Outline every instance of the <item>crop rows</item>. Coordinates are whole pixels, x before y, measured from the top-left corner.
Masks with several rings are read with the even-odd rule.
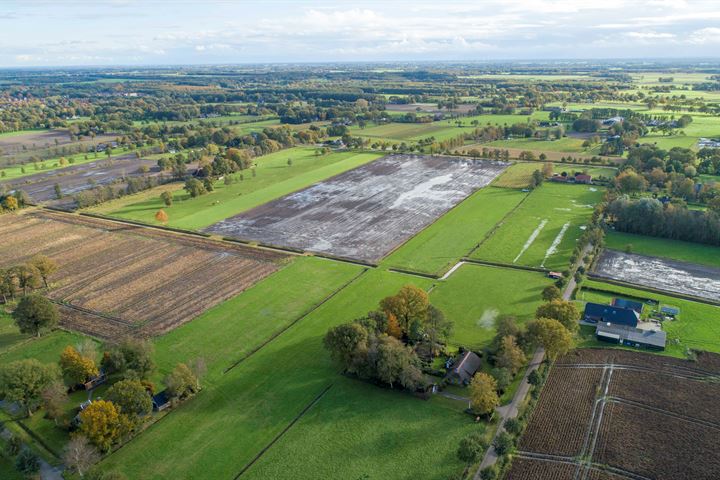
[[[574,480],[576,471],[579,466],[571,464],[519,457],[513,460],[511,469],[506,477],[507,479],[518,480],[533,480],[542,479],[565,480]]]

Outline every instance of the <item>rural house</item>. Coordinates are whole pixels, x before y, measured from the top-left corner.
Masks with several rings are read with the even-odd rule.
[[[612,302],[613,306],[621,308],[630,309],[638,313],[638,314],[642,314],[643,308],[644,307],[643,303],[626,299],[620,298],[614,298]]]
[[[586,322],[595,323],[611,323],[617,325],[622,325],[635,328],[638,324],[640,317],[639,313],[632,309],[588,302],[586,305],[583,318]]]
[[[152,395],[152,400],[153,410],[158,412],[162,411],[167,408],[171,405],[170,398],[167,393],[167,390],[164,390],[153,396]]]
[[[445,377],[452,383],[459,384],[469,384],[475,374],[481,365],[481,360],[478,355],[470,351],[466,351],[462,355],[451,368]]]
[[[646,330],[628,326],[609,323],[602,323],[597,326],[596,332],[596,336],[598,340],[615,343],[637,348],[645,348],[655,350],[664,350],[666,343],[666,332],[659,330]]]

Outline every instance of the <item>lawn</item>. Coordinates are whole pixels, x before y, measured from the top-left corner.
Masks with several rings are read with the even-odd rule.
[[[11,344],[5,344],[0,350],[0,358],[3,363],[29,358],[34,358],[44,363],[55,363],[59,360],[60,354],[65,347],[69,345],[76,345],[89,337],[83,335],[62,330],[55,330],[38,338],[30,337],[19,334],[12,328],[5,327],[1,327],[3,332],[8,331],[16,340]],[[5,319],[0,319],[0,327],[5,323]]]
[[[7,313],[0,307],[0,356],[8,350],[15,347],[22,342],[27,341],[30,337],[27,335],[21,334],[15,325],[9,313]]]
[[[527,194],[516,190],[487,187],[476,192],[392,253],[382,263],[387,266],[435,274],[444,272],[479,244],[498,222],[524,199]]]
[[[496,187],[518,189],[527,188],[530,182],[534,171],[542,169],[542,164],[538,163],[513,163],[502,175],[497,178],[493,184]]]
[[[448,478],[464,469],[455,454],[460,438],[473,431],[483,431],[461,411],[466,405],[461,402],[445,402],[438,396],[426,402],[401,392],[380,388],[352,379],[340,378],[320,401],[276,444],[241,477],[252,479],[382,478],[403,479],[430,478]]]
[[[720,353],[720,307],[705,304],[649,292],[633,288],[623,287],[592,280],[588,280],[583,283],[583,288],[576,298],[581,301],[590,301],[600,303],[609,303],[614,295],[610,293],[592,291],[587,289],[593,288],[642,299],[653,299],[659,301],[661,305],[669,305],[680,309],[680,314],[676,320],[663,322],[663,328],[667,333],[667,345],[664,354],[684,358],[685,349],[689,348]],[[588,335],[579,342],[579,346],[594,346],[598,344],[608,346],[606,342],[598,343],[594,336]]]
[[[568,265],[578,237],[582,234],[582,228],[588,223],[595,204],[601,200],[603,193],[602,188],[583,185],[569,185],[546,182],[540,187],[534,190],[523,204],[511,214],[495,232],[473,252],[472,257],[487,261],[547,268],[553,270],[564,270]]]
[[[565,137],[557,140],[549,140],[529,138],[521,138],[505,140],[500,140],[487,143],[484,146],[498,148],[518,148],[533,151],[546,151],[578,153],[585,155],[593,155],[598,154],[598,149],[585,149],[581,146],[585,140],[571,137]]]
[[[372,269],[225,375],[218,382],[208,386],[194,398],[151,427],[138,438],[108,458],[104,463],[107,468],[121,471],[131,478],[233,478],[306,407],[328,386],[343,381],[322,345],[322,338],[329,327],[352,319],[376,307],[379,299],[396,292],[403,284],[412,283],[429,288],[428,280]],[[379,443],[371,451],[393,445],[395,468],[417,478],[425,476],[421,468],[428,464],[417,465],[412,450],[416,443],[405,443],[406,425],[402,422],[383,422],[375,441]],[[341,458],[342,445],[349,443],[356,432],[340,430],[335,438],[326,438],[326,449],[335,449],[334,458]],[[449,452],[447,445],[434,446],[431,452],[436,463],[442,466],[456,447],[456,443]],[[466,427],[459,422],[452,425],[446,422],[445,435],[456,438]],[[435,434],[436,423],[420,427],[419,436]],[[369,421],[379,412],[373,410],[359,418],[358,423]],[[354,468],[350,462],[335,462],[338,469],[347,468],[349,474]],[[241,349],[232,336],[226,336],[228,343]],[[306,470],[297,474],[313,475]],[[228,365],[235,357],[226,359]],[[377,469],[388,468],[376,464]],[[348,478],[341,473],[338,478]]]
[[[627,247],[631,245],[631,253],[668,258],[693,263],[709,265],[720,268],[720,247],[713,246],[668,239],[631,234],[619,232],[609,231],[605,238],[607,248],[623,251],[627,251]]]
[[[450,343],[478,349],[487,346],[495,334],[494,321],[499,315],[511,315],[516,317],[520,324],[532,319],[537,306],[541,303],[541,291],[553,282],[541,273],[508,268],[495,267],[472,264],[465,264],[432,290],[430,297],[432,303],[443,311],[448,318],[454,322],[454,332]]]
[[[257,158],[257,175],[253,176],[249,170],[233,175],[237,182],[225,186],[224,181],[215,181],[213,192],[193,199],[178,184],[173,192],[174,204],[170,207],[166,207],[159,198],[160,193],[170,187],[165,186],[135,195],[115,200],[90,209],[93,212],[157,225],[154,215],[162,207],[169,216],[168,226],[190,229],[201,229],[219,221],[338,174],[379,158],[381,154],[344,152],[320,156],[315,156],[315,149],[298,147]],[[292,166],[287,164],[288,159],[292,159]],[[245,179],[239,180],[241,174]]]

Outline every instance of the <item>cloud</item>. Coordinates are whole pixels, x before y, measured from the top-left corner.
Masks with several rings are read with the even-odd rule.
[[[704,29],[697,30],[691,33],[688,39],[688,43],[696,45],[716,44],[720,43],[720,28],[714,27],[702,28]]]

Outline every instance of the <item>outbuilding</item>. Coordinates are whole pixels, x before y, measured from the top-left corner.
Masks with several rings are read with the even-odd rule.
[[[623,325],[617,325],[610,323],[602,323],[597,326],[596,331],[596,336],[598,340],[614,343],[637,348],[644,348],[654,350],[664,350],[666,345],[666,331],[652,329],[648,330],[631,327]]]
[[[461,356],[453,365],[451,369],[447,373],[446,377],[451,383],[468,385],[475,374],[479,369],[481,365],[481,360],[478,355],[471,351],[466,351]]]

